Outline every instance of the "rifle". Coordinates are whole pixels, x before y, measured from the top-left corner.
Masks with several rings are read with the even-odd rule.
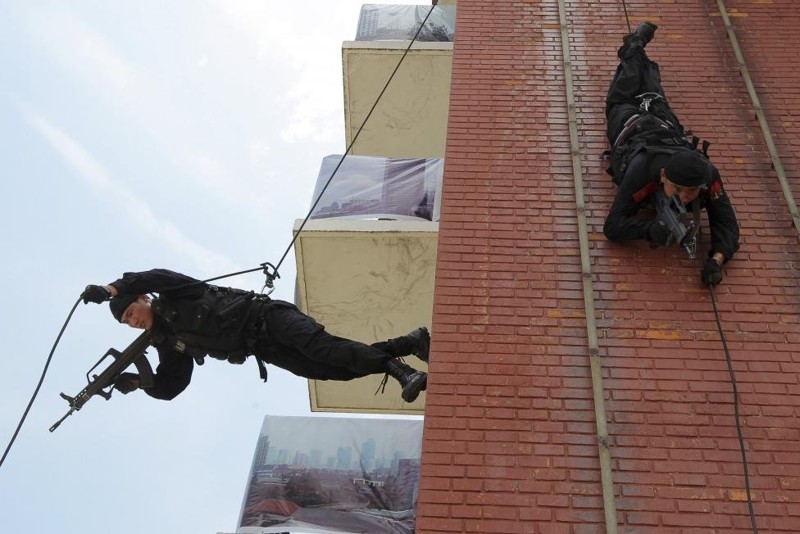
[[[696,260],[696,230],[693,223],[689,223],[689,229],[684,222],[687,212],[685,207],[676,194],[669,199],[660,187],[654,195],[656,212],[659,220],[665,224],[671,235],[666,245],[677,243],[685,250],[690,260]]]
[[[68,417],[74,412],[79,410],[95,395],[101,396],[107,400],[111,398],[114,382],[124,370],[132,364],[136,366],[139,376],[139,387],[144,388],[152,387],[154,382],[152,369],[146,357],[146,350],[151,341],[149,332],[145,331],[132,342],[127,348],[120,352],[111,347],[86,374],[88,385],[73,398],[61,392],[60,396],[68,402],[70,407],[68,412],[48,430],[52,432]],[[98,375],[88,376],[110,355],[115,360]]]

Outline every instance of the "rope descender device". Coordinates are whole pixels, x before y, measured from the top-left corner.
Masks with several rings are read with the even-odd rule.
[[[640,107],[639,106],[640,111],[649,111],[650,106],[653,101],[663,100],[663,96],[657,93],[653,92],[647,92],[635,96],[635,99],[641,100]]]
[[[266,277],[264,285],[262,288],[261,293],[264,294],[265,289],[269,288],[269,290],[266,294],[267,296],[271,294],[274,290],[274,283],[275,279],[279,279],[280,276],[275,266],[268,262],[265,262],[259,265],[263,268],[263,272]]]

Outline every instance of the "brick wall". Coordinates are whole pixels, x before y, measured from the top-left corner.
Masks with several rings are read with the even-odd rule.
[[[459,1],[433,324],[433,349],[426,414],[418,532],[576,533],[605,532],[587,346],[558,15],[556,0],[492,2]],[[591,257],[619,527],[622,532],[750,532],[729,378],[708,292],[699,282],[700,262],[691,263],[679,249],[651,249],[644,243],[612,244],[602,236],[602,223],[615,191],[597,156],[605,149],[603,101],[626,20],[619,1],[570,1],[567,6],[589,224]],[[800,532],[800,297],[797,269],[800,247],[714,0],[643,0],[628,6],[632,26],[649,19],[661,26],[647,52],[660,63],[667,96],[685,126],[713,142],[711,152],[740,218],[743,248],[728,266],[716,296],[736,373],[758,525],[761,532]],[[800,197],[798,121],[800,114],[800,70],[794,65],[800,5],[792,0],[726,0],[791,183]]]

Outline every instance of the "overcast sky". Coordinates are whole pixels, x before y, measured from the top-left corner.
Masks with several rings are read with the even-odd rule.
[[[311,0],[299,3],[266,0],[78,1],[0,0],[0,159],[3,163],[3,278],[6,300],[0,314],[4,354],[0,361],[0,441],[4,450],[39,378],[48,353],[70,309],[86,284],[111,282],[124,271],[164,267],[204,278],[278,261],[290,240],[293,221],[306,214],[322,157],[344,151],[341,42],[354,39],[361,1]],[[57,350],[42,390],[0,474],[0,531],[70,534],[195,534],[234,530],[255,445],[264,415],[309,415],[307,382],[271,366],[269,384],[261,383],[255,363],[236,366],[212,360],[196,370],[191,386],[173,402],[156,401],[140,393],[92,400],[51,435],[47,430],[68,409],[58,392],[74,395],[86,384],[85,373],[109,347],[124,348],[137,333],[113,321],[106,306],[80,304]],[[293,251],[283,266],[274,297],[292,300],[295,275]],[[228,284],[260,291],[264,276],[252,275],[229,280]]]

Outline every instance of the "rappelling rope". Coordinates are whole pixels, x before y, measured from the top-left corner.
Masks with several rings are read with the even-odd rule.
[[[750,521],[753,533],[757,534],[758,532],[750,485],[748,464],[746,454],[746,448],[740,421],[738,388],[730,354],[722,326],[713,285],[709,285],[709,289],[715,318],[723,347],[733,392],[733,399],[734,415],[737,433],[742,459],[745,487]],[[800,232],[800,225],[796,216],[797,210],[790,196],[787,200],[790,207],[790,211],[797,227]],[[632,30],[625,0],[621,0],[629,35]],[[727,29],[730,36],[733,31],[725,13],[721,8]],[[740,59],[740,66],[744,63],[738,52],[738,45],[734,45],[737,52],[737,59]],[[777,168],[773,157],[773,166],[782,171],[779,160]],[[771,156],[774,151],[770,150]]]
[[[42,385],[50,364],[56,348],[71,318],[82,298],[79,297],[73,306],[56,339],[47,359],[42,373],[29,402],[23,413],[19,422],[0,460],[0,467],[2,466],[12,446],[16,439],[38,393]]]
[[[214,277],[200,281],[183,284],[170,289],[174,290],[245,274],[261,271],[266,275],[265,289],[273,287],[274,280],[280,277],[278,271],[325,192],[358,138],[412,47],[417,40],[422,29],[437,5],[438,0],[433,0],[430,8],[383,87],[339,161],[303,220],[285,251],[276,265],[266,262],[255,268],[240,271]],[[69,314],[51,350],[36,388],[0,461],[0,467],[5,460],[22,427],[43,382],[56,348],[76,308],[82,299],[81,296],[76,302]]]
[[[282,256],[275,267],[275,273],[277,273],[284,260],[293,246],[302,230],[330,184],[333,178],[339,169],[354,145],[362,131],[390,84],[403,62],[408,53],[416,41],[422,29],[438,3],[438,0],[433,0],[431,8],[426,15],[398,62],[376,99],[344,153],[339,160],[331,175],[327,181],[309,210],[301,225],[294,234],[293,238]]]
[[[715,296],[714,287],[709,284],[709,290],[714,313],[725,355],[728,370],[732,387],[734,414],[738,439],[742,458],[745,487],[747,495],[748,510],[753,533],[756,534],[758,531],[752,498],[745,444],[740,421],[738,388],[731,358],[722,326]]]
[[[625,16],[627,26],[629,35],[632,32],[631,26],[628,14],[627,7],[625,0],[621,0]]]
[[[202,281],[208,282],[242,274],[263,270],[267,278],[266,286],[270,287],[273,280],[279,277],[279,269],[304,228],[345,159],[349,154],[364,128],[393,79],[418,37],[437,4],[439,0],[433,0],[431,8],[427,13],[380,92],[340,159],[304,218],[277,264],[273,266],[269,264],[262,264],[260,267],[220,276]],[[269,267],[273,267],[272,273],[268,272]]]

